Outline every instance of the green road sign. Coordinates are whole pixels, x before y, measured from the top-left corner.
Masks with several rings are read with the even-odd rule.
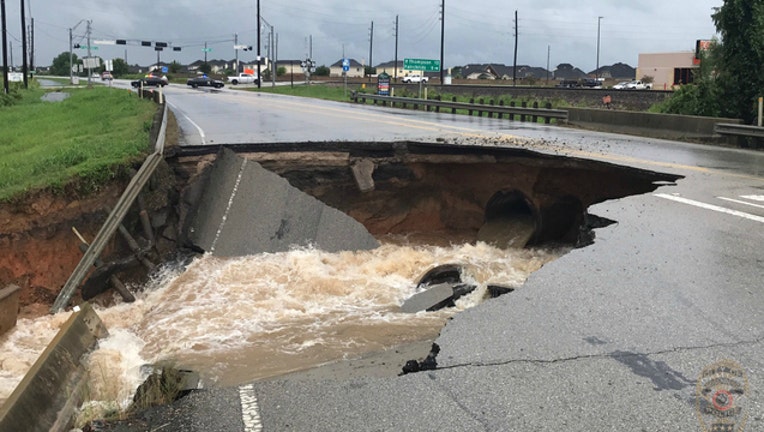
[[[212,48],[202,48],[202,52],[212,52]]]
[[[93,50],[97,50],[100,48],[97,46],[91,46],[89,49]],[[85,49],[85,50],[89,48],[87,47],[89,46],[80,46],[79,49]]]
[[[434,72],[435,71],[440,71],[440,61],[432,59],[415,59],[405,58],[403,68],[406,70],[414,70]]]

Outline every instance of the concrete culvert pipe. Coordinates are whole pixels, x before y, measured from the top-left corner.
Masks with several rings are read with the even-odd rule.
[[[530,200],[521,192],[517,190],[509,191],[500,191],[493,195],[486,205],[485,222],[478,232],[477,240],[482,241],[500,248],[523,248],[536,236],[538,213]]]
[[[555,242],[569,244],[578,244],[578,239],[585,221],[585,210],[582,204],[578,198],[571,196],[566,196],[558,199],[549,206],[543,206],[540,210],[539,225],[535,236],[532,243],[537,244]]]

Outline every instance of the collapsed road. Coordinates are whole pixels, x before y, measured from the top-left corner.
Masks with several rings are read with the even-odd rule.
[[[383,113],[371,107],[354,107],[266,95],[203,94],[173,88],[167,92],[179,115],[198,126],[183,128],[187,144],[334,141],[341,130],[343,140],[428,142],[531,150],[543,156],[575,156],[569,163],[582,168],[581,159],[629,166],[622,173],[653,173],[638,196],[612,194],[609,201],[580,199],[581,190],[617,190],[622,175],[591,181],[587,188],[579,187],[580,172],[560,179],[554,186],[559,191],[575,189],[577,201],[556,196],[529,179],[524,186],[481,189],[481,193],[453,194],[483,203],[478,216],[450,219],[438,208],[438,220],[470,220],[467,231],[476,237],[489,214],[530,215],[537,237],[545,206],[564,210],[559,213],[580,215],[580,210],[618,223],[595,229],[596,238],[590,247],[576,249],[533,274],[520,290],[462,312],[449,321],[439,336],[436,369],[399,376],[373,377],[374,361],[326,366],[345,370],[344,374],[303,373],[193,393],[175,404],[110,427],[114,430],[144,430],[152,426],[181,430],[524,430],[661,430],[694,431],[715,421],[709,396],[724,390],[736,395],[733,420],[754,430],[762,429],[762,341],[764,294],[760,289],[764,271],[761,253],[764,217],[764,161],[760,153],[513,123],[494,119],[461,119],[429,113]],[[414,161],[400,164],[396,176],[372,176],[380,203],[391,198],[385,194],[385,178],[395,179],[388,187],[425,172],[442,183],[462,185],[464,176],[448,177],[457,164],[451,159],[443,173]],[[704,378],[721,369],[712,366],[726,358],[741,387],[715,390]],[[215,126],[216,119],[196,115],[201,97],[206,109],[219,108],[221,118],[234,111],[249,113],[237,123]],[[318,187],[305,187],[299,174],[281,170],[283,177],[330,202],[345,202]],[[372,233],[416,222],[388,225],[389,214],[375,220],[372,214],[365,219]],[[476,164],[466,178],[488,177],[483,186],[490,185],[486,161]],[[328,176],[351,191],[361,189],[355,177]],[[558,230],[553,237],[569,235],[570,230]],[[497,174],[510,178],[516,171]]]
[[[519,294],[504,296],[459,314],[440,332],[437,369],[395,378],[372,377],[361,363],[353,364],[359,372],[335,380],[324,375],[299,375],[194,394],[174,407],[176,413],[144,417],[144,422],[160,425],[164,422],[190,430],[337,430],[592,430],[627,429],[696,431],[702,422],[714,422],[705,413],[702,373],[706,367],[726,358],[739,365],[747,381],[737,407],[752,431],[762,428],[762,341],[764,294],[760,288],[764,275],[760,246],[764,239],[762,202],[764,159],[760,153],[482,119],[463,119],[429,113],[385,112],[369,107],[358,109],[335,104],[258,95],[249,99],[238,94],[215,100],[225,117],[226,105],[234,103],[260,121],[258,125],[239,142],[272,142],[277,135],[288,141],[326,141],[364,136],[366,140],[418,139],[424,137],[463,144],[488,143],[536,150],[546,154],[574,156],[682,175],[686,178],[660,192],[595,204],[587,210],[619,223],[596,231],[596,243],[570,253],[532,275]],[[182,115],[196,120],[207,141],[232,142],[230,133],[215,137],[194,110],[193,95],[176,94],[171,99]],[[187,142],[199,141],[199,134],[186,127]],[[534,144],[517,141],[518,136],[538,139]]]

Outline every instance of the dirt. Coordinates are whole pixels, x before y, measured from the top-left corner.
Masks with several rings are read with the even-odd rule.
[[[48,313],[59,292],[81,259],[80,240],[74,229],[89,243],[93,240],[128,184],[130,178],[118,178],[107,184],[101,185],[99,190],[86,196],[79,193],[77,187],[70,186],[58,191],[37,191],[11,201],[0,203],[0,289],[12,284],[20,287],[20,318],[34,318]],[[148,188],[141,193],[147,208],[154,211],[167,206],[168,192],[174,188],[174,177],[167,165],[160,165]],[[128,254],[127,244],[116,235],[109,243],[101,256],[106,262],[111,256]],[[169,115],[166,144],[168,148],[178,144],[178,126],[173,115]],[[72,303],[79,303],[80,299],[74,298]]]

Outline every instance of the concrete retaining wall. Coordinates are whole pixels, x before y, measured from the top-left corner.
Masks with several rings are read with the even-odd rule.
[[[108,332],[95,312],[89,305],[85,304],[80,311],[71,316],[25,376],[21,382],[0,409],[0,431],[29,432],[68,431],[74,410],[79,405],[83,379],[85,373],[81,358],[96,346],[97,339],[107,336]]]
[[[604,131],[670,139],[685,139],[724,143],[727,139],[714,134],[714,125],[719,122],[740,124],[740,119],[733,119],[637,112],[615,110],[576,108],[568,108],[569,115],[568,122],[573,125]]]
[[[2,335],[8,331],[16,325],[17,318],[19,307],[19,286],[11,285],[0,291],[0,335]]]

